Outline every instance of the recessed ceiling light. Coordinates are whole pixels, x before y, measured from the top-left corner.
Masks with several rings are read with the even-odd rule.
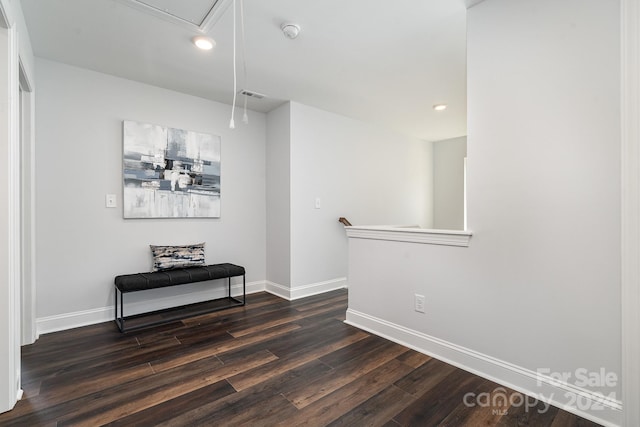
[[[445,104],[437,104],[433,106],[433,109],[437,111],[442,111],[446,109],[447,107],[447,105]]]
[[[215,46],[215,42],[212,38],[204,36],[196,36],[192,38],[192,41],[197,48],[204,50],[210,50]]]

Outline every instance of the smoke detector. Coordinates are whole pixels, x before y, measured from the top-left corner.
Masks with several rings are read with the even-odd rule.
[[[300,32],[300,26],[296,24],[288,23],[284,23],[281,25],[281,29],[286,37],[290,39],[296,39]]]

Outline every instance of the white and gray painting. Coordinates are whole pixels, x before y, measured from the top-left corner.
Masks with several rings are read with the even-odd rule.
[[[124,218],[172,218],[195,217],[220,217],[220,149],[221,141],[219,136],[131,121],[124,121],[123,126]]]

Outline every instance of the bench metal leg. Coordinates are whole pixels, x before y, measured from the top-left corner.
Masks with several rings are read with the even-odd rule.
[[[231,295],[231,277],[228,278],[228,298],[243,306],[246,305],[246,275],[242,275],[242,282],[243,280],[242,287],[243,291],[242,292],[242,299],[240,299],[240,295],[236,297]]]
[[[227,285],[227,297],[231,300],[232,300],[241,305],[245,305],[247,302],[247,286],[246,275],[242,274],[242,300],[240,300],[240,295],[239,295],[235,298],[231,293],[231,277],[228,278]]]
[[[123,331],[124,333],[125,327],[125,321],[123,313],[124,304],[123,297],[123,292],[120,292],[120,311],[121,327],[121,331]]]
[[[121,332],[124,332],[124,325],[125,321],[123,313],[123,308],[124,304],[123,299],[123,293],[115,286],[114,296],[115,304],[114,303],[115,309],[115,322]],[[120,298],[120,304],[118,304],[118,295]],[[120,313],[118,313],[118,307],[120,307]]]

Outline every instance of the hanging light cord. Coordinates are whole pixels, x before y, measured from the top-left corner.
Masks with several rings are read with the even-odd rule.
[[[237,81],[236,58],[236,0],[233,0],[233,54],[233,98],[232,107],[231,118],[229,126],[233,130],[235,127],[234,116],[235,110],[237,90]]]
[[[241,34],[241,44],[243,63],[243,74],[244,86],[246,90],[248,88],[247,77],[246,55],[245,42],[245,34],[244,15],[244,11],[243,0],[240,0],[240,12]],[[247,99],[248,97],[245,93],[244,98],[244,107],[243,122],[248,125],[247,104]]]

